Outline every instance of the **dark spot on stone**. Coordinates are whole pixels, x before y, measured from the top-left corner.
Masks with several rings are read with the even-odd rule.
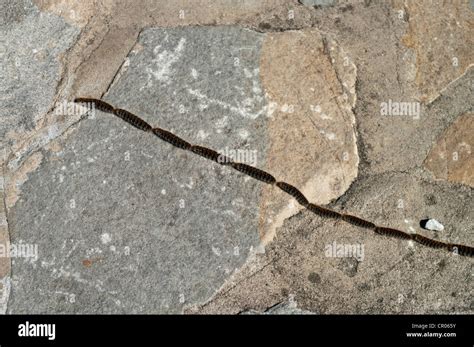
[[[354,277],[357,273],[359,261],[355,258],[351,257],[349,258],[345,258],[341,259],[340,264],[339,262],[338,268],[342,271],[349,277]]]
[[[313,272],[309,274],[308,279],[311,283],[315,283],[317,284],[321,283],[321,280],[320,275],[314,272]]]
[[[441,259],[443,260],[440,260],[438,264],[438,268],[441,270],[445,268],[446,267],[446,263],[445,259]]]
[[[260,28],[258,29],[267,30],[271,28],[271,25],[268,23],[262,22],[261,24],[260,22],[258,26]]]
[[[282,288],[281,291],[282,296],[286,296],[285,297],[289,295],[289,290],[286,288]]]
[[[437,203],[436,197],[432,194],[428,194],[430,195],[425,195],[425,200],[426,204],[430,206],[438,204]]]
[[[367,291],[371,289],[370,285],[366,283],[361,283],[363,284],[358,285],[358,289],[361,291]]]
[[[349,4],[340,8],[341,12],[351,11],[352,13],[353,9],[353,5],[351,4]]]

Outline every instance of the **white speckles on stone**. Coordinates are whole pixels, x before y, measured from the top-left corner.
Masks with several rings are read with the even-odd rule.
[[[201,110],[199,111],[203,111],[209,107],[209,104],[201,103],[199,103],[198,108]]]
[[[212,251],[213,253],[218,256],[221,256],[221,252],[219,248],[212,246],[211,245]]]
[[[0,226],[2,226],[2,227],[7,225],[7,222],[6,217],[4,213],[0,213]]]
[[[335,134],[331,132],[327,132],[323,130],[320,130],[320,133],[326,137],[326,138],[330,140],[334,140],[336,137],[336,135]]]
[[[321,111],[321,106],[319,105],[310,105],[310,107],[311,111],[319,113],[321,113],[322,109]]]
[[[216,128],[220,129],[225,127],[228,123],[228,116],[224,116],[224,117],[216,121],[215,126],[216,124]]]
[[[434,219],[430,219],[426,222],[425,227],[426,229],[434,231],[443,231],[444,229],[444,227],[441,223]]]
[[[272,101],[268,103],[268,106],[266,106],[267,111],[267,115],[270,119],[271,118],[273,117],[273,113],[277,110],[278,106],[279,105],[275,102]],[[267,97],[268,99],[268,94]]]
[[[101,249],[97,247],[93,248],[91,248],[86,250],[86,256],[89,257],[90,257],[96,254],[101,254],[103,253]]]
[[[111,252],[116,252],[116,247],[112,245],[109,247],[109,248]]]
[[[164,189],[162,189],[161,192],[162,195],[166,195],[166,190]]]
[[[263,98],[260,96],[255,96],[251,98],[247,98],[239,102],[235,105],[216,99],[211,98],[204,94],[198,90],[189,88],[187,91],[190,94],[198,98],[199,103],[204,103],[216,105],[223,108],[240,115],[244,118],[252,119],[256,119],[262,114],[266,113],[266,107],[263,107],[259,110],[253,110],[255,103],[260,101]]]
[[[247,139],[249,137],[249,133],[246,129],[243,129],[239,130],[239,136],[243,139]]]
[[[191,71],[191,76],[194,78],[192,79],[197,79],[198,77],[198,73],[196,69],[192,68]]]
[[[201,129],[201,130],[198,131],[197,137],[201,140],[205,140],[209,135],[209,133],[208,133]]]
[[[292,105],[285,104],[281,106],[280,110],[285,113],[293,113],[294,109],[294,106]]]
[[[319,116],[320,118],[324,120],[329,120],[333,118],[329,116],[325,113],[321,113]]]
[[[246,68],[244,68],[244,74],[246,78],[252,78],[253,76],[253,74]]]
[[[153,63],[153,67],[148,67],[146,70],[150,82],[152,76],[156,80],[162,82],[169,83],[171,73],[172,73],[171,67],[178,61],[182,54],[186,40],[185,38],[181,38],[179,42],[175,48],[173,52],[168,51],[164,50],[160,52],[161,44],[156,46],[153,51],[155,57],[152,61]]]
[[[7,309],[7,305],[8,299],[10,295],[11,285],[11,281],[10,276],[6,276],[1,279],[0,280],[1,287],[0,296],[0,314],[5,314]]]
[[[105,244],[109,243],[112,239],[110,235],[111,234],[105,233],[103,233],[100,238],[101,238],[101,241],[104,245]]]

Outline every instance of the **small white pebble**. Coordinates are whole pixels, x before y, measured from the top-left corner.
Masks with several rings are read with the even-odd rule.
[[[426,229],[436,231],[442,231],[444,230],[444,226],[441,223],[434,219],[430,219],[426,222],[425,227]]]
[[[104,245],[105,244],[109,243],[112,239],[110,235],[111,234],[105,233],[101,235],[101,241]]]

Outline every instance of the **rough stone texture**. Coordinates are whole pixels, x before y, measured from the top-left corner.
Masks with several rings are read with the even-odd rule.
[[[355,84],[356,68],[349,59],[346,65],[336,59],[340,50],[337,43],[314,30],[300,30],[302,31],[270,34],[266,35],[261,57],[261,77],[271,110],[270,119],[267,125],[271,144],[269,149],[267,169],[279,179],[299,187],[308,200],[320,204],[325,204],[341,195],[349,186],[357,175],[357,167],[359,159],[356,146],[356,137],[353,129],[354,119],[352,108],[355,102],[354,90],[349,89]],[[263,193],[260,232],[266,244],[272,240],[283,221],[303,208],[276,187],[265,187]]]
[[[190,308],[188,312],[211,313],[236,313],[252,309],[260,311],[282,302],[295,301],[300,309],[323,314],[346,313],[368,314],[381,313],[472,313],[472,261],[446,252],[429,249],[410,242],[387,238],[341,222],[322,220],[306,210],[285,222],[284,226],[279,229],[279,237],[266,248],[265,254],[259,255],[230,280],[214,298],[201,307]],[[343,211],[350,205],[350,211],[382,225],[388,225],[408,231],[414,229],[428,236],[458,242],[472,242],[472,237],[469,233],[474,216],[472,190],[464,186],[454,185],[446,182],[433,184],[422,173],[412,172],[408,174],[389,173],[355,181],[348,192],[333,207]],[[364,246],[364,259],[330,257],[326,256],[326,245],[339,244],[360,244]],[[443,234],[420,230],[417,226],[419,218],[427,215],[436,216],[446,227]]]
[[[431,1],[426,0],[422,1],[407,1],[405,11],[409,12],[409,26],[406,34],[402,39],[402,43],[416,52],[416,76],[415,81],[420,93],[419,98],[423,101],[432,101],[438,96],[440,91],[452,81],[464,74],[468,67],[474,64],[472,49],[474,45],[474,13],[467,1],[455,1],[446,6],[441,3],[437,3],[433,6]]]
[[[60,18],[41,12],[29,1],[7,2],[0,4],[0,56],[2,63],[0,70],[0,78],[2,82],[0,88],[1,99],[0,106],[0,162],[2,169],[0,176],[0,191],[2,204],[0,215],[0,243],[6,247],[9,243],[7,211],[8,205],[8,190],[6,186],[11,182],[6,172],[7,164],[17,161],[31,153],[31,147],[38,148],[38,143],[30,140],[47,121],[45,115],[57,99],[56,87],[61,79],[61,64],[62,57],[78,35],[78,30],[68,24]],[[0,311],[5,313],[10,284],[10,280],[8,276],[10,269],[10,263],[9,259],[2,257],[0,264]],[[13,181],[19,180],[24,181],[29,168],[26,164],[17,177]],[[55,136],[54,128],[49,130],[49,137]],[[15,196],[16,187],[9,190]],[[15,158],[10,157],[15,151]],[[24,146],[25,142],[32,146]]]
[[[2,102],[0,113],[1,124],[0,133],[3,142],[9,138],[13,138],[12,134],[7,134],[7,130],[16,130],[29,131],[33,129],[56,100],[56,86],[61,78],[61,56],[70,46],[78,33],[77,29],[69,25],[62,19],[39,11],[34,7],[29,7],[25,3],[26,9],[21,6],[3,5],[8,7],[10,15],[0,28],[0,34],[2,41],[0,48],[0,56],[3,62],[0,71]],[[24,138],[28,134],[20,133]]]
[[[152,136],[133,129],[115,117],[98,113],[95,118],[82,121],[73,133],[59,143],[61,150],[55,153],[42,151],[42,163],[22,186],[23,194],[10,212],[10,232],[13,243],[21,239],[37,244],[42,254],[37,264],[19,259],[13,263],[13,288],[9,306],[10,312],[179,312],[183,304],[204,301],[220,287],[225,277],[246,259],[251,248],[259,245],[257,232],[259,184],[255,181],[244,182],[240,175],[230,175],[228,169],[175,149]],[[193,143],[200,143],[216,148],[235,148],[247,146],[260,154],[260,162],[265,163],[265,117],[258,117],[264,110],[264,97],[249,92],[259,89],[258,77],[255,73],[261,35],[246,29],[230,28],[216,28],[150,29],[143,31],[120,76],[107,95],[106,101],[141,115],[149,122],[174,131]],[[241,58],[236,72],[233,55],[221,54],[224,47]],[[35,215],[33,225],[20,216]],[[238,53],[242,47],[253,47],[242,54]],[[219,48],[208,43],[220,41]],[[228,99],[234,100],[232,104],[222,105]]]
[[[442,232],[419,231],[429,236],[472,245],[472,155],[468,149],[471,145],[473,102],[472,13],[467,2],[337,1],[306,6],[296,0],[262,1],[143,1],[138,4],[122,1],[15,1],[0,3],[0,55],[4,58],[0,124],[3,206],[0,210],[0,244],[28,242],[39,244],[39,260],[13,259],[11,280],[9,258],[0,259],[0,311],[21,312],[133,312],[332,313],[472,313],[472,260],[375,235],[342,223],[321,220],[309,212],[292,207],[292,201],[282,193],[191,154],[176,150],[148,134],[143,134],[110,115],[98,112],[83,120],[84,108],[64,110],[60,102],[79,96],[101,97],[189,140],[218,149],[257,150],[257,165],[300,188],[311,199],[394,228],[417,230],[420,219],[435,218],[446,227]],[[381,116],[382,102],[420,102],[421,117]],[[332,242],[364,245],[364,259],[326,257],[324,247]],[[453,163],[430,160],[458,148],[459,162]],[[280,219],[266,224],[271,212]]]
[[[458,117],[454,123],[445,131],[432,148],[423,165],[434,174],[437,178],[468,185],[474,188],[474,118],[474,114],[470,113]]]

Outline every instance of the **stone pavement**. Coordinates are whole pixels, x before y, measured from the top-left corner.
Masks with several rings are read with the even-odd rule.
[[[420,219],[435,218],[445,226],[444,232],[424,231],[430,237],[473,245],[474,110],[473,23],[474,12],[467,1],[444,5],[432,2],[310,1],[142,1],[71,2],[18,0],[0,4],[1,108],[0,251],[13,247],[30,253],[0,254],[0,312],[18,313],[474,313],[471,259],[368,233],[344,223],[323,220],[303,209],[281,192],[204,159],[176,149],[150,135],[136,130],[116,117],[97,111],[84,118],[85,110],[68,102],[79,96],[101,98],[191,142],[213,148],[239,160],[260,168],[301,189],[310,201],[406,231],[418,230]],[[347,244],[359,252],[342,256],[328,254],[329,248]]]

